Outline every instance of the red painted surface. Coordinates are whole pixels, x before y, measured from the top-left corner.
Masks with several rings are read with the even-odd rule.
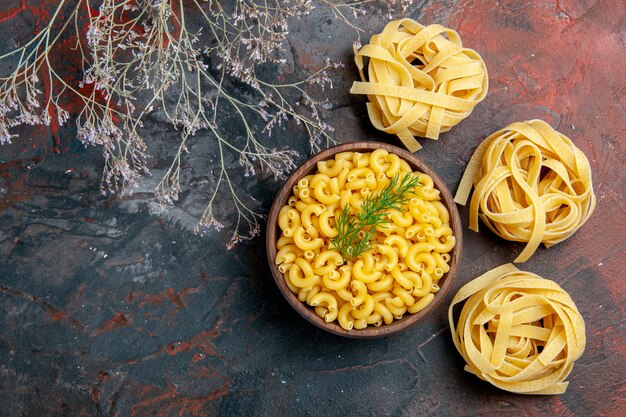
[[[156,294],[145,294],[141,291],[132,292],[128,295],[127,300],[130,303],[137,303],[138,307],[143,307],[147,304],[162,306],[168,301],[178,308],[181,309],[186,307],[184,303],[184,298],[191,294],[194,294],[200,291],[201,287],[186,288],[177,291],[170,287],[164,291]]]
[[[164,417],[176,415],[183,416],[205,416],[206,412],[205,408],[208,403],[221,397],[228,393],[228,385],[226,382],[221,386],[203,397],[187,397],[180,395],[177,391],[175,386],[168,384],[167,391],[163,393],[160,388],[147,386],[138,394],[142,397],[146,399],[137,403],[131,407],[131,416],[140,416],[153,415],[160,417]],[[156,410],[155,415],[152,410]],[[155,390],[158,394],[155,395]]]
[[[2,23],[8,20],[13,18],[19,13],[25,10],[26,10],[26,0],[20,0],[20,3],[18,7],[16,7],[3,11],[0,12],[0,23]]]
[[[33,188],[26,187],[27,174],[29,167],[42,160],[42,157],[35,157],[24,160],[16,160],[0,163],[0,178],[4,179],[4,184],[5,190],[0,197],[0,211],[9,207],[18,202],[25,201],[32,197],[34,192]]]
[[[104,323],[97,329],[92,334],[97,335],[104,333],[109,332],[113,330],[128,326],[130,323],[126,316],[120,312],[116,312],[112,318],[108,320]]]
[[[0,293],[6,293],[26,300],[40,306],[49,316],[53,321],[66,320],[74,327],[81,330],[85,327],[81,322],[72,316],[67,312],[56,307],[47,301],[37,296],[12,288],[7,287],[3,285],[0,285]]]
[[[78,26],[78,35],[73,24],[66,29],[63,36],[54,44],[49,55],[51,65],[55,71],[63,76],[65,82],[82,96],[101,104],[108,103],[113,110],[120,110],[119,106],[109,98],[100,90],[96,90],[94,84],[81,84],[81,75],[80,70],[83,64],[80,54],[76,49],[79,42],[87,52],[86,34],[90,26],[88,16],[95,17],[99,16],[99,11],[93,8],[87,9],[86,2],[82,2],[83,7],[79,11]],[[61,146],[60,126],[58,120],[58,114],[56,105],[47,102],[49,98],[59,93],[63,87],[59,82],[52,82],[48,74],[48,64],[44,61],[41,65],[38,75],[41,82],[42,92],[41,101],[50,117],[50,123],[49,130],[52,137],[52,145],[48,150],[55,153],[67,152],[68,148]],[[20,6],[0,12],[0,23],[16,18],[21,12],[29,11],[35,19],[34,35],[47,25],[52,17],[52,13],[59,3],[55,0],[20,0]],[[59,100],[59,106],[75,117],[85,107],[85,99],[66,88]],[[63,21],[63,11],[58,19],[55,29],[59,29]],[[68,2],[64,10],[67,12],[75,7],[75,3]],[[53,38],[58,33],[53,32]]]
[[[599,206],[589,222],[570,239],[550,249],[541,249],[523,268],[556,280],[572,295],[586,321],[588,342],[584,355],[574,366],[568,390],[563,396],[529,397],[500,392],[466,373],[449,339],[444,307],[420,328],[392,339],[360,344],[319,333],[294,317],[269,283],[262,249],[254,242],[233,252],[222,251],[225,242],[200,240],[142,207],[150,203],[138,198],[139,212],[119,208],[118,199],[97,200],[98,171],[89,189],[78,162],[84,155],[63,149],[63,130],[57,126],[25,130],[14,145],[0,150],[19,157],[0,163],[0,252],[1,342],[3,370],[0,403],[9,404],[15,416],[68,412],[72,415],[169,416],[218,415],[221,409],[246,415],[290,415],[319,413],[415,415],[624,415],[626,408],[624,377],[626,373],[624,255],[626,241],[624,107],[623,3],[606,0],[561,0],[549,2],[501,1],[428,1],[410,16],[423,23],[440,23],[458,31],[467,47],[477,50],[485,60],[490,76],[490,93],[467,120],[435,142],[428,141],[418,156],[428,161],[454,189],[471,152],[484,136],[512,122],[541,117],[572,139],[590,159]],[[297,69],[318,69],[328,54],[346,63],[340,76],[347,84],[327,93],[335,99],[355,76],[350,54],[354,32],[317,16],[301,24],[290,39]],[[464,239],[467,250],[458,286],[494,266],[511,260],[520,248],[486,233],[467,232]],[[324,115],[338,129],[337,138],[345,141],[360,137],[394,141],[371,130],[357,100],[343,98],[343,107]],[[73,177],[68,190],[29,186],[33,166],[60,161],[64,157]],[[57,1],[20,0],[15,7],[0,11],[0,24],[6,25],[32,13],[35,34],[46,22]],[[59,43],[53,66],[67,63],[76,40],[71,36]],[[379,31],[387,20],[377,16],[360,21],[367,30]],[[71,112],[81,111],[82,101],[70,95],[62,103]],[[89,84],[81,91],[100,100],[106,99]],[[276,185],[259,178],[264,193],[275,193]],[[166,131],[158,144],[170,147]],[[94,10],[83,10],[84,17],[100,15]],[[78,87],[77,75],[67,80]],[[50,156],[50,148],[62,153]]]

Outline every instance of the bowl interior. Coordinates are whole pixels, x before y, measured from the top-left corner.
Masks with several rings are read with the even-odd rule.
[[[462,231],[460,217],[452,196],[445,184],[431,168],[414,155],[400,148],[387,144],[375,142],[356,142],[340,145],[327,149],[313,156],[292,173],[280,189],[269,214],[266,238],[267,255],[271,271],[275,281],[282,294],[293,308],[308,321],[320,328],[337,335],[354,338],[374,338],[384,336],[404,330],[417,322],[435,308],[444,298],[452,286],[460,262],[462,247]],[[401,319],[379,327],[368,326],[366,329],[346,331],[336,322],[328,323],[316,314],[312,308],[297,299],[297,295],[291,292],[277,266],[274,261],[277,253],[276,243],[281,233],[277,223],[278,214],[291,195],[293,186],[303,177],[314,172],[317,167],[317,162],[333,158],[335,154],[348,151],[366,153],[377,149],[384,149],[397,155],[409,163],[413,170],[422,172],[428,175],[433,179],[435,187],[440,190],[442,203],[447,207],[450,215],[450,225],[456,240],[455,246],[450,253],[450,270],[439,281],[440,289],[433,300],[426,308],[415,314],[407,314]]]

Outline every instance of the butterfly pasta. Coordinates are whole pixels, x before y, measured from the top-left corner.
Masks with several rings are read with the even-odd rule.
[[[520,271],[511,263],[496,268],[475,279],[462,287],[452,300],[448,314],[454,344],[467,363],[465,370],[503,390],[524,394],[559,394],[565,392],[568,382],[564,382],[572,369],[574,361],[582,356],[586,342],[584,321],[570,296],[556,283],[529,272]],[[456,324],[453,318],[453,307],[466,300]]]
[[[470,204],[470,230],[478,231],[479,218],[495,233],[507,240],[528,243],[514,262],[523,262],[529,259],[541,243],[549,247],[566,239],[582,226],[594,211],[596,200],[592,186],[590,165],[586,156],[565,136],[554,130],[543,120],[532,120],[526,122],[514,123],[490,136],[477,148],[469,162],[456,194],[455,201],[462,205],[466,204],[471,188],[475,188]]]
[[[355,53],[355,60],[362,82],[354,82],[351,94],[364,94],[368,96],[367,110],[372,123],[377,129],[398,136],[411,153],[421,148],[414,136],[438,139],[439,133],[447,131],[471,114],[472,109],[487,96],[488,80],[486,67],[480,55],[471,49],[464,48],[457,32],[436,24],[425,27],[410,19],[391,21],[380,34],[372,36],[369,43]],[[365,76],[365,59],[370,59]]]

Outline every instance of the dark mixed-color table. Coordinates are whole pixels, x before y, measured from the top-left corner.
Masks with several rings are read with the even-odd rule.
[[[299,317],[281,297],[268,270],[262,237],[226,252],[226,234],[214,233],[201,238],[191,231],[202,210],[203,190],[191,187],[174,208],[160,212],[152,192],[160,173],[166,167],[171,136],[178,133],[162,125],[148,126],[154,176],[145,178],[134,194],[124,199],[100,196],[99,183],[103,161],[99,149],[81,145],[71,124],[53,135],[48,128],[22,127],[13,145],[0,146],[0,416],[180,416],[203,415],[263,416],[450,415],[626,415],[625,284],[625,186],[624,33],[626,9],[622,1],[569,0],[538,2],[508,1],[418,1],[409,16],[423,23],[437,22],[457,30],[466,45],[480,52],[489,70],[490,88],[488,96],[465,121],[437,141],[423,140],[418,156],[431,165],[454,192],[473,149],[486,135],[515,121],[542,118],[577,144],[590,159],[598,205],[589,222],[570,239],[548,250],[541,248],[522,268],[555,280],[571,295],[585,319],[588,339],[585,354],[575,365],[567,392],[560,396],[521,396],[500,391],[463,371],[463,362],[451,342],[446,316],[447,300],[419,325],[397,336],[371,341],[348,340],[322,332]],[[347,91],[357,74],[351,60],[354,31],[321,9],[292,26],[289,41],[295,71],[305,73],[319,68],[327,57],[347,64],[334,75],[335,87],[323,116],[335,129],[339,143],[367,138],[397,144],[396,140],[370,128],[362,97],[350,97]],[[522,246],[504,241],[484,230],[479,234],[465,230],[463,260],[454,290],[485,271],[513,259]],[[0,5],[0,47],[5,51],[27,40],[54,1],[8,0]],[[267,210],[280,184],[263,174],[240,180]],[[293,128],[270,140],[285,141],[306,156],[308,146],[302,131]],[[188,166],[207,166],[206,139],[191,144]],[[383,27],[387,20],[380,12],[358,20],[368,36]],[[461,208],[461,216],[467,224],[467,208]]]

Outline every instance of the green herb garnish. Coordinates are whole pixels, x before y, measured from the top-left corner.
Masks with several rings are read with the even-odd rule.
[[[384,226],[387,221],[388,211],[393,210],[401,211],[403,205],[409,201],[415,187],[420,185],[418,175],[408,174],[401,177],[397,175],[393,177],[389,184],[376,195],[370,193],[363,203],[360,210],[355,215],[351,215],[349,204],[345,205],[336,222],[338,234],[335,238],[331,239],[331,244],[342,254],[344,261],[353,259],[371,248],[370,242],[374,236],[377,226]]]

